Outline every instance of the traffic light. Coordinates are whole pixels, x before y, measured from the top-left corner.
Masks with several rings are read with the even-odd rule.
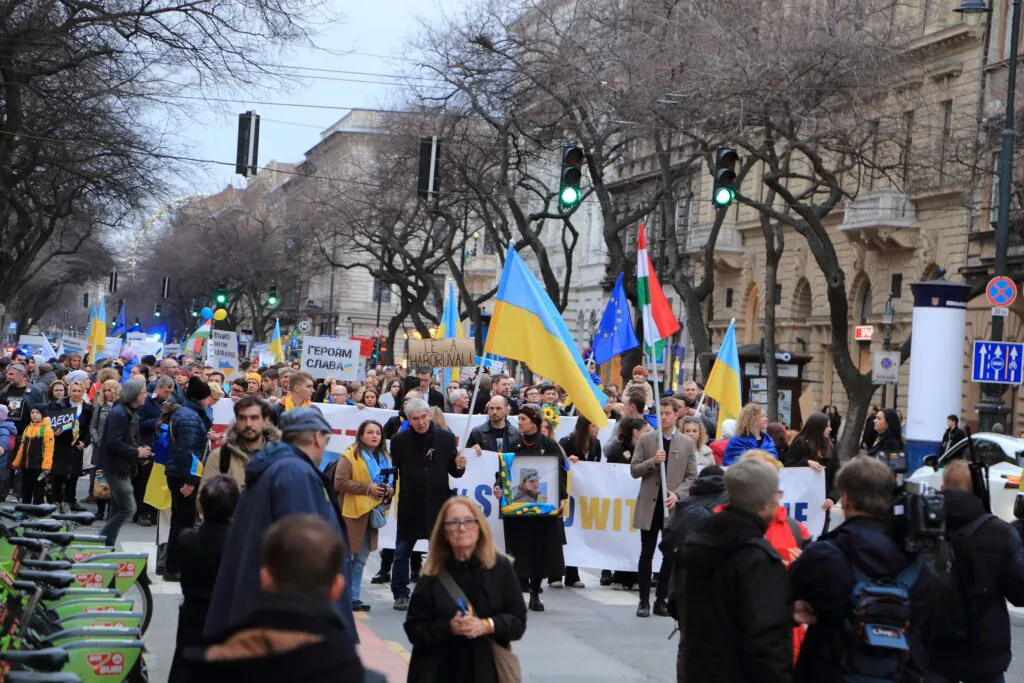
[[[570,209],[575,207],[580,201],[582,197],[582,192],[580,187],[582,178],[582,166],[584,159],[583,149],[573,144],[566,144],[563,148],[560,177],[559,202],[562,209]]]
[[[191,312],[191,316],[194,318],[198,318],[199,316],[199,311],[194,309],[192,309]]]
[[[215,303],[219,306],[224,306],[228,300],[228,296],[225,285],[221,283],[216,291],[214,297]]]
[[[159,319],[162,315],[161,305],[160,304],[156,304],[154,311],[154,316]]]
[[[269,289],[267,297],[267,305],[272,308],[276,307],[279,303],[279,298],[277,286],[276,284],[272,284]]]
[[[735,197],[735,180],[737,176],[736,169],[739,157],[735,149],[724,147],[717,147],[715,169],[713,173],[714,182],[712,196],[712,201],[715,206],[721,208],[728,207],[733,201]]]

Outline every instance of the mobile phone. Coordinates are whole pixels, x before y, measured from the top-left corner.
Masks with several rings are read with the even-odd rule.
[[[467,616],[467,609],[464,601],[462,597],[460,596],[457,601],[457,606],[463,616]]]

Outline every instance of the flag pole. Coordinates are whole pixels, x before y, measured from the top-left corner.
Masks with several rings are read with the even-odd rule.
[[[657,370],[658,368],[656,343],[651,348],[652,354],[648,357],[651,361],[653,372],[653,379],[655,399],[655,407],[657,419],[658,443],[660,446],[663,438],[662,421],[660,407],[660,396]],[[667,503],[667,496],[669,491],[667,481],[667,460],[664,462],[660,463],[660,475],[664,510],[663,525],[667,525],[669,517],[669,511]]]
[[[476,376],[474,382],[474,388],[468,410],[466,425],[461,440],[458,445],[460,451],[464,449],[469,437],[473,413],[473,409],[479,393],[480,385],[484,366],[485,366],[488,354],[484,352],[481,357],[481,361],[476,370]]]

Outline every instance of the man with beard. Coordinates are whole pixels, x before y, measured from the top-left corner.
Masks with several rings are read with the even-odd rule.
[[[241,491],[245,486],[245,470],[253,455],[269,443],[280,440],[280,432],[271,424],[272,408],[268,402],[256,396],[249,395],[242,398],[234,404],[235,421],[222,446],[212,451],[204,468],[200,491],[210,479],[221,474],[226,474],[236,481]]]

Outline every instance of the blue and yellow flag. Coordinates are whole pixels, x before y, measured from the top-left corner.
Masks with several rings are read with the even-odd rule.
[[[285,357],[281,335],[279,320],[275,320],[275,324],[273,334],[269,346],[268,351],[274,355],[275,363],[281,363],[285,361]]]
[[[524,362],[537,374],[549,379],[564,388],[576,405],[578,412],[600,428],[607,426],[607,416],[603,410],[608,398],[594,383],[572,338],[559,312],[515,249],[510,248],[504,266],[484,352]]]
[[[104,297],[100,291],[97,305],[94,310],[94,314],[90,324],[90,329],[88,341],[90,348],[90,360],[94,362],[102,357],[106,346],[106,317]]]
[[[190,469],[190,475],[192,476],[201,478],[203,474],[204,468],[203,462],[197,456],[193,454]]]
[[[704,391],[705,395],[718,401],[719,405],[716,433],[717,437],[721,439],[721,426],[723,421],[727,419],[738,419],[742,406],[740,380],[740,366],[733,319],[728,329],[718,352],[717,358],[708,378]]]
[[[443,312],[439,329],[439,335],[441,339],[463,338],[464,334],[459,316],[457,300],[452,280],[448,278],[446,289]],[[443,372],[444,386],[450,385],[452,381],[458,382],[462,376],[459,368],[445,368]]]

